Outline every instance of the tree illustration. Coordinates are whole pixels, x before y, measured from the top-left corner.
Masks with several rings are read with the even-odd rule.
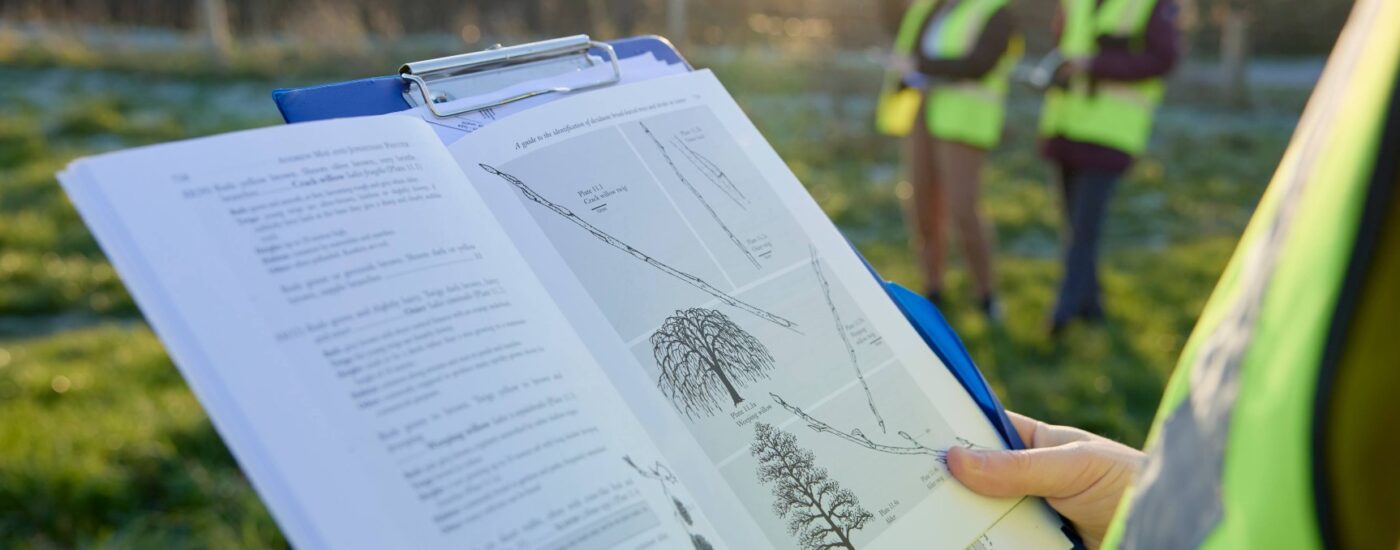
[[[800,333],[795,322],[748,304],[715,287],[703,279],[680,270],[631,246],[625,242],[589,223],[567,208],[551,201],[515,176],[501,171],[489,165],[478,164],[483,170],[502,179],[516,188],[529,200],[551,211],[606,244],[676,279],[711,295],[732,307],[742,310],[781,327]]]
[[[815,465],[813,453],[799,446],[795,436],[765,423],[756,423],[755,439],[750,448],[751,454],[759,461],[758,476],[760,482],[771,485],[775,499],[772,510],[787,521],[788,533],[798,538],[799,546],[805,550],[854,549],[851,539],[852,532],[863,528],[874,516],[861,506],[855,494],[828,477],[826,470]]]
[[[946,461],[946,450],[937,450],[921,444],[905,431],[898,431],[897,434],[906,441],[908,445],[900,445],[881,443],[872,440],[857,428],[846,431],[839,429],[824,421],[812,416],[795,405],[790,404],[779,395],[770,393],[771,397],[778,405],[802,419],[813,430],[819,433],[826,433],[871,450],[888,454],[907,455],[926,455],[931,456],[941,461]]]
[[[694,531],[695,522],[688,508],[671,490],[671,486],[680,483],[668,467],[658,461],[645,469],[632,460],[630,456],[624,455],[623,460],[644,478],[656,481],[661,487],[665,495],[670,498],[675,509],[675,514],[685,531],[690,541],[696,550],[713,550],[713,545],[702,535]]]
[[[823,271],[819,258],[816,253],[815,247],[812,248],[811,264],[813,268],[839,335],[844,345],[851,364],[864,391],[868,405],[882,433],[887,433],[886,424],[876,405],[868,384],[863,374],[857,355],[841,318],[840,313],[832,297],[830,286]]]
[[[735,407],[744,401],[738,390],[749,383],[768,378],[775,365],[772,357],[764,345],[719,311],[702,308],[680,310],[670,316],[650,338],[654,357],[660,369],[657,386],[678,410],[689,417],[710,416],[722,409],[723,398],[727,396]]]
[[[761,268],[761,265],[742,240],[737,237],[702,193],[684,175],[672,159],[665,145],[651,131],[644,123],[638,123],[654,144],[680,183],[682,183],[705,209],[718,226],[722,229],[731,241],[745,256],[755,268]]]

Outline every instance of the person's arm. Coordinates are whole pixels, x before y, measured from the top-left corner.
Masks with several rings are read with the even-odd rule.
[[[1009,47],[1014,28],[1014,22],[1008,10],[1003,7],[998,9],[988,20],[971,51],[965,57],[950,59],[933,59],[924,55],[921,48],[917,57],[917,71],[936,80],[956,80],[980,78],[994,68]]]
[[[1146,458],[1142,452],[1117,442],[1071,427],[1051,425],[1014,413],[1007,412],[1028,450],[998,451],[974,450],[954,446],[948,453],[948,467],[955,478],[974,492],[991,497],[1019,497],[1031,495],[1044,497],[1051,506],[1074,524],[1090,549],[1098,549],[1123,493],[1142,467]]]
[[[1177,62],[1179,55],[1179,35],[1176,24],[1176,0],[1159,0],[1151,14],[1145,30],[1144,46],[1140,51],[1125,47],[1104,49],[1090,60],[1088,67],[1089,74],[1096,79],[1130,81],[1162,76],[1170,72]]]

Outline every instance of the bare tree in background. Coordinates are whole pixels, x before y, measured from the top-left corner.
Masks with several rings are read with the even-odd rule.
[[[762,422],[756,424],[755,439],[750,448],[751,454],[759,461],[758,478],[761,483],[770,485],[775,499],[772,510],[787,521],[788,532],[797,538],[800,547],[805,550],[854,549],[851,539],[852,532],[861,529],[873,518],[872,514],[862,507],[855,494],[828,477],[826,470],[815,465],[813,452],[798,446],[795,436]]]
[[[901,0],[877,0],[876,4],[878,19],[881,28],[891,40],[897,34],[899,26],[909,2]]]
[[[1247,73],[1250,49],[1249,42],[1249,26],[1253,13],[1250,0],[1223,0],[1218,5],[1217,20],[1220,26],[1220,46],[1221,64],[1225,95],[1230,103],[1237,106],[1249,106],[1250,100]]]
[[[687,7],[688,2],[685,0],[668,0],[666,10],[668,39],[679,45],[686,43],[688,26]]]
[[[613,25],[606,0],[587,0],[588,13],[590,21],[589,27],[590,27],[589,33],[592,38],[605,40],[615,38],[619,36],[617,28]]]
[[[227,65],[232,55],[233,45],[232,35],[230,31],[225,0],[200,0],[199,5],[200,15],[208,49],[215,62],[222,66]]]
[[[672,402],[678,410],[689,417],[710,416],[721,410],[725,396],[736,406],[745,401],[737,390],[748,383],[768,378],[775,365],[766,347],[719,311],[701,308],[692,308],[675,312],[650,338],[654,357],[660,369],[658,387]]]

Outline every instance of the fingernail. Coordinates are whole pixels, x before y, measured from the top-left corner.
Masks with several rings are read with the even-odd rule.
[[[955,447],[949,451],[965,456],[960,461],[964,469],[979,472],[984,470],[987,462],[987,457],[985,452],[961,447]]]

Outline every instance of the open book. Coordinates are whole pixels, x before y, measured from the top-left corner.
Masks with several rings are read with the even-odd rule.
[[[251,481],[295,546],[310,548],[759,548],[1070,547],[1057,519],[1036,499],[996,500],[973,495],[949,476],[942,458],[951,445],[1002,447],[993,427],[899,312],[838,232],[710,73],[702,71],[580,94],[516,114],[445,146],[423,120],[405,116],[355,118],[248,131],[78,160],[59,177]]]

